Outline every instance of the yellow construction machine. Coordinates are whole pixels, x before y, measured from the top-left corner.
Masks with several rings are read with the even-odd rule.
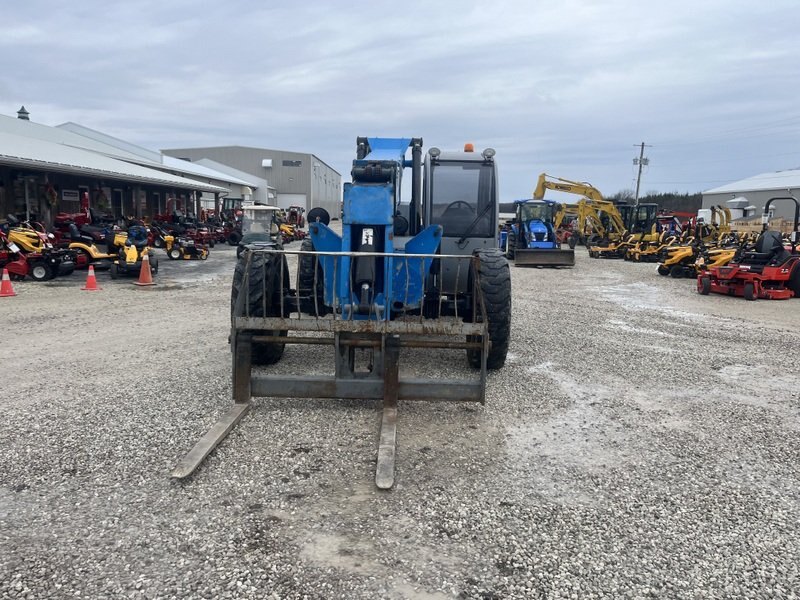
[[[555,217],[554,227],[560,232],[572,248],[579,242],[594,244],[603,240],[618,241],[624,236],[626,228],[622,215],[614,202],[604,199],[600,191],[588,183],[574,181],[541,173],[538,178],[536,187],[533,193],[533,199],[543,199],[547,189],[583,196],[576,204],[562,204]],[[564,225],[573,219],[577,224],[576,230],[571,230],[569,236],[564,235]]]

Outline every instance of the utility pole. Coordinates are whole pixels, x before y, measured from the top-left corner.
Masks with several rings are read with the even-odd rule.
[[[638,171],[635,194],[635,204],[638,208],[639,200],[640,184],[642,169],[643,166],[649,165],[649,159],[644,157],[644,147],[653,147],[650,145],[646,145],[643,141],[640,146],[640,154],[638,158],[633,158],[633,164],[638,166]],[[635,144],[634,147],[638,147]]]

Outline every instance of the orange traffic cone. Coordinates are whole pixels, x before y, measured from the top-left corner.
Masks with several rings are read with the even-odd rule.
[[[145,253],[142,259],[142,264],[138,281],[134,282],[135,285],[140,286],[151,286],[156,284],[152,281],[152,277],[149,260],[149,255]]]
[[[0,297],[8,297],[15,296],[16,294],[11,283],[8,270],[4,267],[2,274],[2,281],[0,284]]]
[[[96,278],[94,270],[93,265],[89,265],[89,269],[85,286],[80,289],[90,291],[98,291],[102,289],[97,284]]]

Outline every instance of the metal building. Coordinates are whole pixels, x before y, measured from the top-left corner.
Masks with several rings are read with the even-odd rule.
[[[205,160],[230,167],[240,172],[268,180],[270,187],[275,189],[275,203],[284,208],[293,205],[304,206],[307,210],[318,206],[324,208],[334,217],[338,217],[341,192],[341,175],[314,154],[238,146],[172,149],[161,150],[166,155],[202,164]]]
[[[705,191],[703,193],[703,208],[709,208],[714,205],[725,205],[733,201],[741,205],[741,199],[745,199],[756,215],[761,215],[765,204],[771,197],[792,195],[800,200],[800,169],[764,173]],[[786,219],[794,219],[794,207],[791,202],[774,203],[774,216]]]
[[[0,114],[0,219],[7,214],[25,215],[49,226],[58,212],[74,213],[80,210],[80,198],[87,194],[92,207],[115,217],[141,218],[163,211],[169,198],[182,199],[185,207],[190,207],[203,193],[214,199],[229,194],[231,187],[241,189],[243,183],[223,173],[217,173],[213,179],[206,174],[195,179],[182,170],[144,157],[132,145],[121,142],[112,145],[100,140],[96,135],[88,137],[63,128],[47,126],[29,121],[27,110],[16,119]]]

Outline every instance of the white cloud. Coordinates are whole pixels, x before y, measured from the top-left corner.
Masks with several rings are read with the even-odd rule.
[[[633,145],[643,140],[654,145],[644,188],[695,191],[762,171],[800,164],[800,151],[794,150],[798,121],[771,128],[763,124],[799,115],[792,87],[798,79],[794,30],[800,11],[794,0],[760,6],[744,1],[645,3],[634,0],[465,3],[456,1],[352,4],[314,0],[288,7],[239,0],[206,6],[192,2],[81,3],[79,8],[36,0],[6,7],[7,32],[0,41],[8,60],[0,77],[0,99],[9,115],[24,103],[34,120],[53,124],[72,120],[152,148],[233,143],[313,151],[347,174],[357,135],[421,135],[429,146],[456,147],[466,141],[497,148],[504,194],[527,197],[540,171],[593,183],[608,194],[630,185]],[[737,135],[720,133],[748,127]]]

